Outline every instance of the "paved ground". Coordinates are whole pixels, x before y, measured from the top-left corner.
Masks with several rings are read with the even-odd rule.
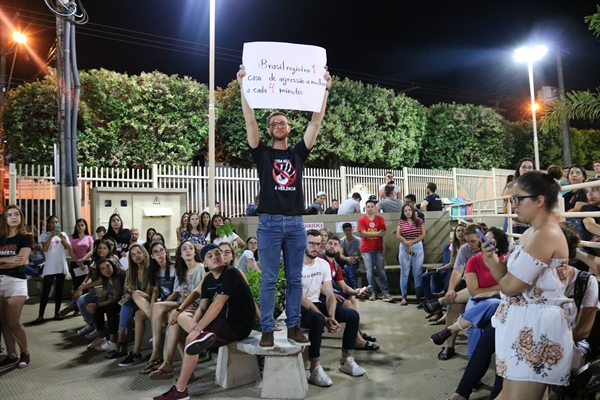
[[[431,325],[424,319],[425,313],[412,305],[401,307],[398,303],[370,302],[359,302],[362,329],[378,338],[383,348],[376,352],[361,351],[356,353],[355,360],[368,371],[364,377],[353,378],[341,373],[337,369],[342,335],[327,336],[322,343],[323,366],[334,382],[333,387],[321,388],[309,384],[308,399],[444,399],[454,391],[466,364],[466,338],[460,335],[456,347],[458,355],[447,361],[438,361],[436,355],[440,349],[429,341],[429,336],[441,328],[437,325]],[[0,374],[0,399],[91,399],[149,399],[169,389],[170,381],[152,381],[138,373],[142,366],[119,368],[118,361],[104,360],[104,354],[86,350],[87,340],[76,336],[75,331],[82,326],[82,319],[71,317],[61,321],[51,321],[39,326],[26,326],[33,363],[27,368]],[[214,384],[215,362],[207,361],[197,366],[196,375],[202,377],[189,387],[192,398],[229,399],[260,399],[260,389],[257,383],[226,390]],[[470,397],[475,400],[487,398],[493,379],[493,372],[490,368],[483,381],[485,386]],[[29,300],[23,311],[22,321],[32,321],[37,315],[37,297]],[[177,374],[181,365],[178,361],[175,365]],[[53,307],[49,305],[47,311],[48,317]],[[148,355],[150,351],[146,349],[143,355]]]

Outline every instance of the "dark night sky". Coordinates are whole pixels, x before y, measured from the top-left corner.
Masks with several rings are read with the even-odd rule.
[[[216,37],[216,84],[223,87],[234,78],[240,61],[243,43],[251,41],[277,41],[318,45],[327,50],[329,68],[333,74],[383,86],[399,91],[417,87],[408,94],[426,105],[442,102],[468,102],[486,105],[499,104],[503,109],[518,110],[529,96],[527,68],[511,59],[514,49],[528,42],[542,43],[566,50],[563,60],[566,90],[594,89],[600,85],[600,44],[583,21],[584,16],[595,13],[597,1],[579,0],[547,1],[538,0],[480,1],[382,1],[280,0],[276,1],[246,0],[217,0]],[[191,76],[208,84],[209,1],[151,0],[82,0],[91,21],[77,29],[79,69],[104,68],[135,74],[145,71],[159,70],[165,73]],[[44,60],[54,38],[53,18],[43,0],[3,0],[0,6],[8,16],[21,9],[17,24],[29,32],[32,49]],[[536,90],[543,85],[558,86],[555,56],[549,54],[534,66]],[[36,76],[35,64],[19,55],[14,74],[17,84]]]

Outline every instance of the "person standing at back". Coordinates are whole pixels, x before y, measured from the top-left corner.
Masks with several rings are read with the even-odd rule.
[[[430,211],[441,211],[443,207],[442,202],[440,197],[435,193],[437,189],[437,185],[433,182],[429,182],[426,187],[426,191],[427,195],[421,203],[419,207],[421,210]]]
[[[276,112],[270,115],[267,121],[268,132],[272,140],[272,146],[268,147],[260,141],[260,134],[254,111],[248,104],[244,96],[241,96],[242,108],[246,124],[247,138],[251,154],[257,168],[260,184],[259,203],[257,211],[259,218],[257,232],[262,274],[260,293],[260,301],[262,336],[259,344],[261,348],[269,349],[274,347],[273,333],[275,326],[273,315],[275,303],[275,290],[278,276],[281,250],[284,254],[285,274],[287,282],[286,297],[286,324],[288,328],[288,340],[298,345],[309,346],[309,342],[300,329],[300,316],[302,296],[302,280],[303,256],[307,241],[302,215],[304,211],[304,199],[302,185],[303,166],[316,140],[318,132],[324,116],[331,80],[329,73],[325,67],[326,88],[320,112],[314,112],[302,140],[293,147],[289,147],[287,139],[291,129],[290,125],[284,113]],[[247,74],[242,64],[236,78],[243,92],[243,77]]]

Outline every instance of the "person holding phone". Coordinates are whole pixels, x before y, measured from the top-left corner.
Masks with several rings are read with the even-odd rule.
[[[55,311],[54,320],[63,320],[63,317],[59,313],[62,301],[62,296],[65,277],[69,272],[66,254],[72,252],[69,236],[66,233],[61,231],[58,217],[51,215],[46,221],[46,231],[40,235],[38,240],[42,247],[46,260],[46,262],[42,271],[43,283],[38,316],[31,324],[39,324],[44,322],[44,314],[48,301],[50,292],[56,278],[56,284],[54,293],[55,303]]]
[[[412,267],[415,290],[417,302],[420,303],[423,296],[423,291],[421,281],[421,274],[424,258],[423,240],[426,238],[426,230],[424,221],[416,216],[415,210],[411,204],[405,204],[402,208],[401,218],[398,223],[398,228],[396,231],[396,235],[400,242],[398,258],[401,266],[401,270],[400,285],[402,298],[400,306],[407,306],[407,287],[410,268]]]

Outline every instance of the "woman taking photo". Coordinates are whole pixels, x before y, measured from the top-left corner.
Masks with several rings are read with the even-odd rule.
[[[538,171],[533,171],[519,177],[515,183],[510,201],[519,219],[531,225],[504,261],[500,260],[494,247],[488,242],[483,243],[484,262],[500,286],[501,302],[491,322],[496,329],[496,373],[504,378],[503,387],[498,399],[542,399],[548,385],[565,385],[569,383],[570,370],[572,358],[573,339],[568,316],[575,313],[573,301],[565,297],[564,293],[568,279],[568,265],[569,251],[565,237],[554,217],[553,210],[560,190],[558,184],[550,177]]]
[[[424,258],[424,251],[422,242],[426,236],[426,230],[424,221],[420,218],[416,216],[414,208],[411,204],[405,204],[402,208],[401,218],[398,223],[398,228],[396,231],[396,235],[400,242],[398,258],[401,266],[401,274],[400,283],[402,299],[400,306],[407,306],[407,286],[410,269],[412,267],[415,291],[418,304],[420,303],[423,293],[421,282],[421,274]]]
[[[62,301],[62,296],[65,277],[68,272],[68,267],[66,254],[72,252],[68,235],[60,230],[58,217],[54,216],[50,216],[46,222],[46,230],[39,238],[39,243],[42,244],[42,249],[46,258],[46,262],[42,271],[43,285],[38,318],[31,322],[34,324],[39,324],[44,322],[44,314],[48,301],[51,289],[56,278],[56,284],[54,293],[55,309],[54,320],[63,320],[63,318],[59,313]]]
[[[25,266],[28,262],[30,253],[33,246],[33,240],[31,236],[26,234],[25,223],[23,213],[17,205],[9,205],[4,211],[0,219],[0,240],[3,250],[0,256],[0,321],[5,342],[7,354],[6,358],[0,363],[0,372],[17,366],[22,369],[30,364],[30,356],[28,352],[26,332],[24,327],[20,320],[21,312],[24,304],[28,297],[26,273]],[[20,349],[20,358],[15,345],[18,344]]]

